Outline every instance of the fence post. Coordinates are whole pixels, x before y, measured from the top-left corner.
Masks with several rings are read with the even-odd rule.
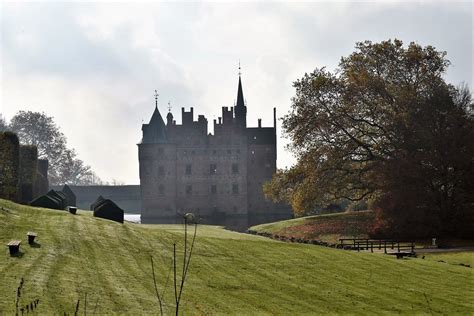
[[[387,254],[386,240],[385,242],[384,240],[384,253]]]
[[[400,241],[398,241],[397,244],[398,252],[400,252]]]
[[[371,242],[371,251],[373,254],[373,242]]]

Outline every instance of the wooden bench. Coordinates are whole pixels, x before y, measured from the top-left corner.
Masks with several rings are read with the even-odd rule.
[[[10,255],[14,255],[18,253],[20,248],[21,240],[12,240],[6,245],[9,247]]]
[[[403,259],[403,257],[408,256],[414,256],[414,253],[412,252],[394,252],[392,253],[387,253],[390,255],[395,255],[397,259]]]
[[[28,242],[30,245],[34,244],[34,239],[36,238],[37,234],[38,233],[34,232],[29,231],[27,234],[28,238]]]

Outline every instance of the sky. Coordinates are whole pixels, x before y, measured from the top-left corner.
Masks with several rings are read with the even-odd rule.
[[[137,143],[141,140],[141,123],[148,123],[154,109],[154,89],[159,93],[159,109],[165,117],[169,101],[175,119],[181,124],[181,107],[194,107],[195,117],[203,113],[208,119],[211,133],[213,120],[220,116],[222,106],[233,106],[237,95],[238,65],[240,60],[244,94],[247,104],[248,126],[257,126],[257,119],[262,118],[262,126],[273,126],[273,107],[277,108],[278,118],[289,112],[294,91],[292,83],[318,67],[334,71],[341,57],[353,53],[355,43],[366,40],[375,42],[397,38],[405,43],[416,42],[421,45],[433,45],[437,50],[446,51],[451,64],[445,80],[456,85],[463,82],[473,89],[473,3],[469,1],[408,1],[256,2],[109,2],[49,1],[45,2],[1,1],[0,6],[0,113],[8,120],[20,110],[40,111],[52,116],[67,138],[69,147],[105,181],[115,181],[127,184],[139,184]],[[289,141],[281,134],[280,120],[277,127],[278,139],[278,168],[284,168],[293,165],[295,159],[285,147]]]

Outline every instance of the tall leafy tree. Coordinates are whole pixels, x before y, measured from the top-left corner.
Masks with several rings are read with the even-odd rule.
[[[94,184],[91,180],[101,183],[100,179],[92,172],[91,168],[78,158],[74,150],[67,148],[67,142],[66,138],[54,121],[53,118],[43,113],[28,111],[19,111],[11,120],[9,128],[17,134],[21,143],[38,146],[38,158],[43,158],[48,159],[49,163],[48,175],[50,184],[54,185],[67,184]]]
[[[296,94],[293,99],[291,112],[283,118],[283,129],[292,142],[291,148],[298,158],[298,164],[289,170],[280,170],[264,188],[266,195],[274,200],[291,202],[296,213],[302,214],[307,210],[342,198],[356,201],[364,199],[374,201],[379,210],[379,232],[405,234],[419,223],[430,223],[422,234],[430,234],[434,230],[448,230],[451,234],[456,227],[449,215],[467,216],[467,210],[472,204],[472,188],[468,177],[473,178],[473,138],[472,101],[470,92],[464,88],[456,88],[444,82],[443,75],[449,65],[445,52],[440,52],[431,46],[422,47],[412,42],[406,48],[400,40],[388,41],[378,43],[367,42],[357,43],[355,52],[340,61],[338,69],[332,73],[323,68],[317,69],[294,83]]]

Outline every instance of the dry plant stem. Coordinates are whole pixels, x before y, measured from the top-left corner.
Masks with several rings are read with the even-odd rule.
[[[174,285],[175,301],[176,307],[178,303],[177,288],[177,284],[176,267],[176,245],[174,242],[173,247],[173,261],[174,279]],[[177,312],[176,313],[177,315]]]
[[[16,302],[15,300],[16,314],[14,315],[18,315],[18,308],[19,302],[21,295],[21,289],[22,289],[24,282],[24,280],[25,279],[21,278],[19,286],[17,289]]]
[[[167,278],[161,294],[161,298],[164,303],[164,295],[165,291],[168,286],[171,273],[172,268],[172,266],[173,268],[172,263],[171,263],[169,268]]]
[[[155,291],[159,303],[160,309],[160,315],[163,315],[163,306],[162,299],[160,295],[157,287],[155,274],[154,267],[153,257],[151,256],[150,255],[152,269],[153,279]]]
[[[84,303],[84,316],[88,315],[87,314],[87,293],[85,294]]]
[[[98,306],[99,298],[97,298],[96,303],[94,307],[93,313],[95,316],[96,312]]]
[[[194,247],[195,239],[197,231],[197,225],[195,222],[195,228],[189,254],[186,262],[186,260],[185,259],[186,264],[183,268],[183,274],[181,279],[181,283],[178,296],[176,300],[176,315],[178,315],[180,299],[181,299],[182,292],[184,287],[185,279],[186,278],[192,253]],[[187,223],[186,218],[185,221],[185,250],[186,252]],[[188,253],[184,252],[184,257],[186,257]]]
[[[80,299],[78,299],[75,310],[74,315],[77,316],[78,314],[80,303]]]

